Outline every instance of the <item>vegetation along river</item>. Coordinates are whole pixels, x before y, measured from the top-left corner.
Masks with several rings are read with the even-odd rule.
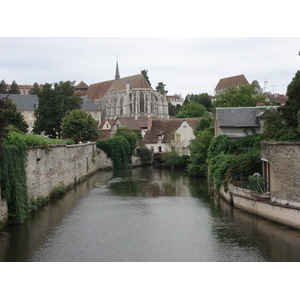
[[[206,180],[188,176],[183,170],[149,167],[143,167],[126,170],[101,171],[70,191],[62,198],[46,204],[33,214],[21,225],[11,225],[0,231],[0,261],[15,262],[33,261],[38,262],[189,262],[227,262],[300,261],[300,231],[280,225],[247,213],[233,207],[223,200],[219,200],[209,188]]]

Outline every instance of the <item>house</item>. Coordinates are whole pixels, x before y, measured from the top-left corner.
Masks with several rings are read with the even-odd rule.
[[[24,117],[24,120],[27,122],[28,126],[28,133],[32,132],[33,127],[35,120],[35,118],[34,113],[38,106],[38,96],[36,95],[10,94],[9,97],[17,106],[17,110],[21,112]],[[82,97],[81,97],[83,101],[81,105],[81,109],[91,114],[91,115],[100,125],[101,121],[101,114],[99,108],[93,103],[89,97],[85,96],[84,96]],[[8,95],[5,94],[1,94],[0,97],[4,97]]]
[[[230,138],[235,139],[242,138],[246,136],[245,130],[253,130],[258,133],[262,133],[263,129],[264,121],[263,114],[265,110],[270,109],[274,109],[277,107],[271,106],[258,106],[254,107],[222,107],[216,108],[214,128],[215,130],[215,136],[224,135],[228,135]]]
[[[181,155],[190,155],[189,148],[190,142],[195,138],[194,131],[197,127],[199,123],[200,119],[198,118],[190,118],[182,119],[178,118],[178,119],[161,120],[157,119],[152,120],[152,125],[150,130],[146,132],[145,136],[142,141],[143,145],[149,149],[151,149],[153,153],[159,153],[168,151],[170,143],[178,150]]]
[[[87,91],[89,86],[85,83],[82,81],[75,87],[74,88],[75,92],[80,96],[85,96],[87,95]]]
[[[214,90],[214,94],[217,95],[218,95],[225,91],[228,87],[233,86],[245,85],[249,85],[249,83],[245,76],[242,74],[243,75],[239,75],[225,78],[220,79],[217,85]]]
[[[176,106],[178,105],[182,106],[184,102],[184,100],[182,96],[177,94],[173,95],[167,96],[168,103],[169,101],[172,105]]]
[[[111,128],[115,120],[108,120],[110,119],[103,121],[98,128],[99,138],[99,139],[103,139],[110,138],[111,136]]]
[[[30,95],[31,88],[32,90],[34,87],[33,85],[29,85],[25,84],[27,85],[17,85],[21,95]],[[7,91],[10,89],[11,85],[6,85]],[[43,88],[40,86],[39,84],[39,88]]]
[[[24,119],[28,125],[28,134],[32,131],[35,119],[34,112],[36,109],[38,105],[38,99],[37,95],[32,95],[16,94],[12,94],[8,96],[16,105],[17,106],[17,110],[21,112],[24,118]],[[7,95],[2,94],[0,97],[2,97],[7,96]]]

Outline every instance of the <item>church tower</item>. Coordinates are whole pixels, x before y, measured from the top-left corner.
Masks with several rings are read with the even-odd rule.
[[[115,79],[116,81],[119,80],[120,76],[119,72],[118,61],[116,62],[116,66]]]

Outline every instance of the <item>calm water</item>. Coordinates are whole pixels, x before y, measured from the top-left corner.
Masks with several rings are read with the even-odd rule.
[[[276,224],[234,208],[224,201],[216,199],[209,189],[206,181],[198,178],[190,178],[183,170],[173,170],[149,167],[130,170],[100,172],[70,192],[63,198],[49,203],[33,214],[21,225],[9,226],[0,232],[0,261],[70,262],[149,262],[229,262],[300,261],[300,231]]]

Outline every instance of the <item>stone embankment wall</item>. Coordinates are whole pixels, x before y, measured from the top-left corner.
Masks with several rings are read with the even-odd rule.
[[[106,153],[96,147],[96,143],[88,143],[90,144],[72,145],[54,145],[34,147],[29,148],[28,152],[26,168],[27,180],[27,190],[30,202],[40,197],[48,197],[50,193],[62,183],[67,187],[71,187],[92,174],[100,170],[112,167],[113,163],[111,159],[107,157]],[[7,203],[0,198],[0,222],[5,222],[7,218]]]

